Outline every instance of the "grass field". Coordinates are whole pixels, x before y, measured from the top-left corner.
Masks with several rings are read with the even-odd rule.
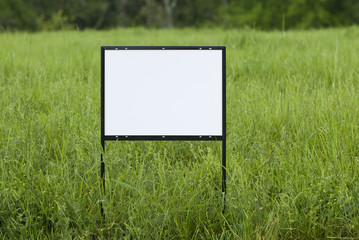
[[[353,28],[286,32],[262,32],[250,30],[147,30],[139,28],[104,31],[24,33],[0,33],[0,239],[254,239],[350,239],[359,237],[359,27]],[[226,213],[222,214],[221,193],[221,142],[106,142],[106,195],[102,196],[99,176],[101,147],[100,140],[100,45],[227,45],[227,138],[228,188]],[[100,213],[100,202],[104,205],[106,216],[104,220]]]

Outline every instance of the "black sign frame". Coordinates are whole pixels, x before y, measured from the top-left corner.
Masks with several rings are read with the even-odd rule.
[[[101,49],[101,144],[102,148],[101,161],[101,180],[104,193],[105,193],[105,165],[103,155],[105,152],[105,141],[222,141],[222,183],[223,205],[223,213],[225,208],[225,198],[227,186],[226,183],[226,108],[226,46],[102,46]],[[161,136],[163,135],[123,136],[105,135],[105,51],[108,50],[150,50],[221,50],[222,52],[222,135],[210,136],[195,136],[191,135],[185,136],[181,135],[179,136],[169,135]],[[102,203],[101,204],[101,213],[104,214]]]

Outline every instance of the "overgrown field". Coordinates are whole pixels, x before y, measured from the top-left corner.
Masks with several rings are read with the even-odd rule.
[[[353,28],[287,32],[263,32],[248,30],[147,30],[139,28],[104,31],[24,33],[0,33],[0,239],[263,239],[338,239],[359,238],[359,28]],[[227,45],[227,134],[228,190],[226,211],[222,215],[221,190],[221,142],[106,142],[106,196],[101,193],[100,178],[100,45]],[[101,201],[105,209],[106,219],[99,214]]]

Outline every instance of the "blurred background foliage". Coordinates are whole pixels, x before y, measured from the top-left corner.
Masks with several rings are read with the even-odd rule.
[[[44,30],[77,29],[81,30],[86,28],[103,29],[122,27],[144,26],[148,28],[161,28],[208,27],[217,26],[227,28],[240,28],[247,27],[265,30],[280,29],[301,29],[331,27],[354,25],[359,23],[359,0],[353,0],[0,0],[0,31],[13,30],[39,31]]]

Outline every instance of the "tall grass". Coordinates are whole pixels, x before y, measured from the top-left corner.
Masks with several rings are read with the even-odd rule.
[[[105,31],[22,33],[1,33],[0,41],[0,238],[21,239],[261,239],[338,239],[359,238],[359,84],[359,27],[315,31],[275,32],[261,32],[249,30],[166,30],[124,29]],[[99,176],[100,160],[100,45],[227,45],[227,138],[228,186],[226,213],[222,214],[221,195],[221,143],[215,142],[106,142],[106,196],[101,193]],[[106,219],[100,215],[100,202],[104,205]]]

